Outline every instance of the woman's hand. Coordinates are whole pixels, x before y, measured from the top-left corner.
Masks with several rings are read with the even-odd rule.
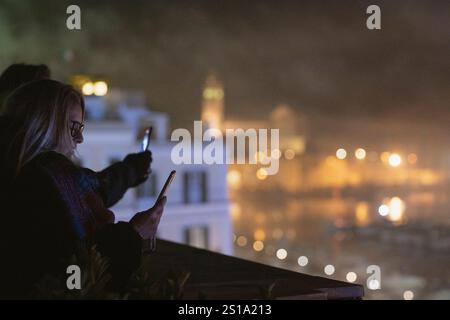
[[[134,187],[146,181],[151,172],[150,166],[152,162],[152,152],[147,150],[143,152],[130,154],[125,157],[124,163],[131,167],[133,174],[131,180],[131,187]]]
[[[164,207],[168,199],[164,196],[158,201],[157,201],[153,207],[145,211],[135,214],[129,222],[143,239],[146,240],[153,238],[156,234],[157,229],[162,215],[164,210]]]

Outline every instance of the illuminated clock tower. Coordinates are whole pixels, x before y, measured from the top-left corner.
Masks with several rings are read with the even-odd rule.
[[[206,129],[212,128],[222,130],[223,119],[224,111],[224,92],[222,83],[213,75],[209,75],[207,79],[203,88],[202,117],[203,124]]]

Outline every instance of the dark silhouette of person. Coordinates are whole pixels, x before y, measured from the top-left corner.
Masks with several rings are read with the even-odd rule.
[[[1,297],[19,297],[29,293],[30,286],[46,271],[54,271],[57,264],[54,260],[85,245],[95,243],[104,254],[111,258],[114,288],[118,288],[139,264],[142,250],[142,239],[149,239],[154,236],[165,201],[157,203],[153,209],[155,218],[149,219],[149,210],[135,215],[130,222],[133,226],[121,223],[113,224],[114,216],[108,209],[120,200],[128,189],[145,182],[150,173],[151,155],[149,151],[127,155],[123,160],[99,172],[77,166],[70,160],[75,148],[68,150],[55,150],[55,145],[44,147],[35,145],[32,158],[22,163],[17,156],[26,152],[23,146],[36,141],[38,134],[28,135],[20,142],[16,138],[25,131],[31,133],[36,124],[43,126],[52,124],[61,131],[52,135],[62,136],[66,125],[70,125],[70,130],[72,142],[66,141],[65,145],[75,146],[83,140],[84,101],[81,95],[71,87],[49,79],[51,73],[46,65],[15,64],[7,68],[0,77],[0,100],[2,113],[0,117],[0,201],[3,205],[0,226],[1,247],[5,257],[9,257],[2,265],[2,288]],[[73,99],[79,101],[81,118],[69,123],[62,124],[56,113],[61,111],[56,103],[73,108]],[[52,224],[61,228],[58,236],[46,228]],[[70,101],[61,100],[62,91],[71,97]],[[29,261],[39,261],[37,268],[29,265]],[[59,248],[57,252],[47,249],[53,245]],[[54,116],[50,121],[47,114],[53,112]],[[72,188],[71,192],[65,190],[68,185]],[[78,217],[74,211],[80,211]],[[47,102],[47,110],[43,107]]]
[[[135,187],[146,181],[151,171],[150,166],[152,161],[151,152],[147,151],[145,152],[129,154],[124,159],[98,172],[97,176],[100,182],[98,191],[101,195],[106,206],[111,207],[118,202],[129,188]],[[0,76],[0,128],[6,124],[8,120],[3,113],[4,103],[7,97],[16,89],[22,85],[37,80],[50,79],[51,73],[49,67],[43,64],[39,65],[21,64],[11,64]]]
[[[95,172],[75,165],[70,159],[78,144],[83,142],[84,101],[80,93],[70,86],[53,80],[37,80],[21,86],[7,97],[5,115],[9,120],[0,133],[0,178],[0,203],[2,203],[0,239],[2,258],[0,274],[1,280],[0,296],[4,298],[32,298],[33,286],[46,274],[64,274],[67,267],[62,261],[75,254],[79,257],[86,257],[87,251],[95,244],[99,252],[109,258],[112,277],[111,288],[120,290],[134,270],[139,266],[142,252],[142,240],[151,239],[156,233],[166,200],[162,198],[150,209],[135,214],[129,222],[114,223],[114,214],[106,207],[101,195],[98,191],[100,182]]]
[[[21,64],[12,64],[4,70],[0,77],[0,114],[3,113],[3,106],[7,96],[13,91],[20,86],[26,83],[37,80],[48,79],[50,78],[51,74],[49,67],[43,64],[39,65]]]

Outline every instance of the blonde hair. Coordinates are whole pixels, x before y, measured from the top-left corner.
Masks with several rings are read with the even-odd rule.
[[[5,115],[11,122],[10,127],[13,132],[9,134],[11,139],[6,148],[5,155],[8,159],[6,167],[13,173],[13,177],[17,176],[23,166],[43,152],[56,150],[59,146],[73,143],[70,133],[69,120],[69,111],[72,106],[79,105],[82,109],[82,113],[84,116],[84,101],[82,95],[71,86],[54,80],[39,80],[24,85],[15,90],[7,99],[5,105]]]

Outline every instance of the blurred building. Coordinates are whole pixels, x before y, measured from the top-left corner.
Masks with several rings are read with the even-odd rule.
[[[303,159],[304,169],[304,189],[309,190],[331,188],[359,187],[368,185],[375,186],[400,186],[419,187],[439,185],[450,172],[448,157],[450,151],[443,148],[441,142],[446,136],[444,130],[402,121],[402,119],[376,119],[369,117],[348,117],[344,115],[331,117],[326,116],[310,115],[308,119],[309,128],[308,137],[308,145]]]
[[[284,164],[280,166],[280,170],[276,175],[270,176],[271,182],[270,187],[285,189],[291,191],[299,191],[302,181],[301,161],[290,161],[304,153],[306,145],[305,131],[306,123],[304,116],[296,111],[288,105],[284,104],[277,105],[271,113],[260,118],[246,119],[239,118],[235,119],[225,117],[225,97],[223,84],[213,75],[209,75],[206,80],[203,88],[202,119],[203,123],[206,128],[212,128],[221,130],[224,136],[226,129],[242,129],[245,131],[249,129],[267,129],[270,137],[270,129],[279,129],[279,149],[275,150],[270,148],[270,139],[268,139],[269,154],[247,154],[247,164],[231,164],[228,174],[228,181],[231,188],[251,188],[261,187],[261,180],[266,180],[269,176],[265,174],[263,166],[259,163],[256,165],[252,164],[248,164],[250,157],[258,159],[260,161],[262,157],[275,157]],[[292,180],[292,174],[297,178]]]
[[[232,190],[263,190],[272,191],[277,189],[289,192],[313,192],[324,190],[338,191],[343,188],[352,188],[364,186],[396,186],[423,187],[440,185],[450,174],[449,150],[442,147],[441,140],[446,139],[447,131],[440,128],[432,128],[392,118],[378,119],[371,117],[336,115],[332,117],[325,115],[314,114],[304,115],[291,106],[284,104],[277,105],[270,114],[249,119],[225,117],[225,97],[223,84],[214,76],[210,75],[205,82],[203,90],[202,120],[206,127],[218,129],[224,134],[226,129],[279,129],[280,136],[279,150],[269,150],[270,154],[247,154],[247,160],[253,157],[259,161],[265,157],[277,157],[279,161],[279,172],[275,175],[266,175],[262,164],[231,164],[227,179]]]
[[[227,165],[174,165],[171,159],[171,151],[174,144],[168,140],[169,120],[167,114],[149,111],[144,105],[138,105],[144,100],[138,95],[132,95],[115,90],[100,96],[94,94],[85,96],[87,116],[84,142],[78,148],[81,165],[98,171],[122,159],[129,153],[140,152],[140,143],[144,130],[150,125],[154,127],[150,146],[153,156],[152,173],[145,183],[128,191],[120,202],[112,208],[116,216],[116,221],[123,220],[127,221],[137,212],[145,210],[153,206],[160,191],[171,170],[176,170],[177,174],[167,193],[168,200],[165,211],[158,230],[158,237],[227,254],[232,254],[232,230],[226,181]]]

